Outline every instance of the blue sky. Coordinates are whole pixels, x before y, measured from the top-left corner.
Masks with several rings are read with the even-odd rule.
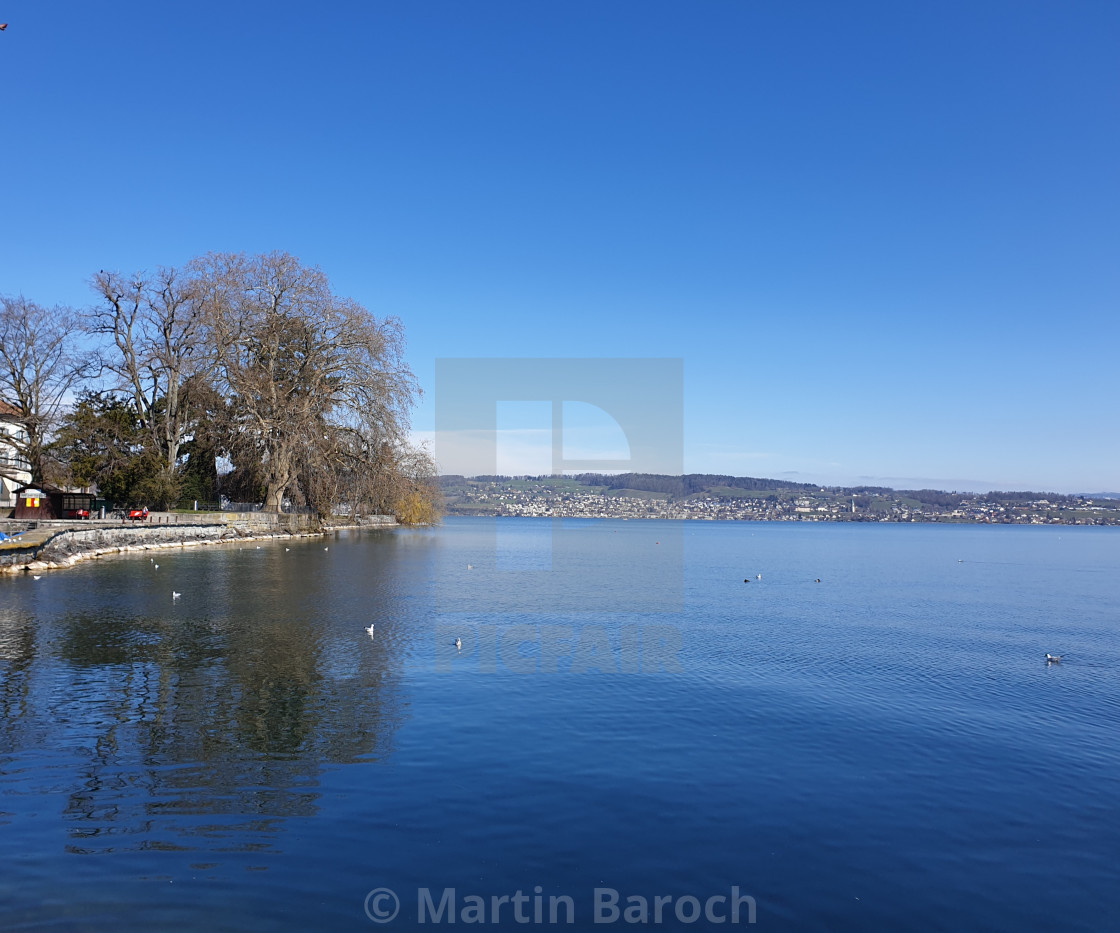
[[[2,96],[0,290],[51,303],[89,304],[86,279],[100,267],[127,271],[181,263],[206,250],[287,250],[323,268],[338,291],[406,322],[411,364],[429,392],[413,418],[421,434],[434,428],[433,362],[439,357],[682,357],[685,366],[685,470],[778,476],[817,482],[1091,491],[1120,488],[1116,360],[1120,343],[1120,5],[1104,2],[1001,3],[517,2],[101,4],[0,0]]]

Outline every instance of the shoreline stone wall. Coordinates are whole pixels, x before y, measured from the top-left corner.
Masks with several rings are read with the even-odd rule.
[[[164,524],[111,525],[82,523],[78,525],[42,521],[40,530],[48,532],[47,536],[25,546],[9,546],[0,550],[0,573],[14,573],[67,567],[79,561],[127,551],[201,546],[245,539],[319,535],[343,528],[395,527],[397,523],[391,516],[374,516],[358,525],[325,525],[312,516],[269,513],[223,513],[220,517],[212,515],[207,522],[196,521]],[[54,534],[48,534],[56,524],[62,526]]]

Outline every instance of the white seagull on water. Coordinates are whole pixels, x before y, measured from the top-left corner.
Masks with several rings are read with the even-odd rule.
[[[457,649],[461,651],[462,645],[461,638],[457,636],[455,640],[454,644]]]
[[[375,626],[373,623],[364,629],[371,638],[375,635],[374,634]]]
[[[178,592],[174,591],[173,590],[172,595],[173,600],[178,600],[181,596],[182,594]]]
[[[1057,663],[1062,661],[1062,656],[1059,655],[1057,656],[1046,653],[1046,659],[1047,663]]]

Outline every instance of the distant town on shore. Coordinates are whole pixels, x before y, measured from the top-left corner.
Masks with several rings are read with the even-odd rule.
[[[1120,525],[1120,498],[1110,494],[1076,495],[1022,491],[994,491],[979,494],[929,490],[898,490],[877,486],[829,487],[771,479],[704,474],[670,475],[632,473],[615,475],[585,474],[570,476],[476,476],[444,475],[440,480],[448,515],[529,517],[791,521],[992,523],[1009,524]]]

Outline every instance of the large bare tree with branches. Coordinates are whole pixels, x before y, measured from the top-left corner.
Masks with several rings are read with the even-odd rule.
[[[356,302],[333,294],[325,274],[288,254],[280,252],[265,255],[209,254],[191,266],[205,283],[206,303],[218,389],[227,396],[231,418],[231,449],[256,449],[263,479],[265,510],[280,511],[285,498],[296,498],[323,512],[349,487],[348,476],[377,470],[380,450],[405,444],[410,407],[420,388],[403,359],[403,327],[396,317],[378,318]]]
[[[101,270],[90,283],[100,299],[87,324],[87,330],[104,338],[101,366],[113,376],[112,388],[130,397],[142,427],[162,462],[159,495],[165,505],[176,497],[178,463],[184,442],[192,436],[199,407],[191,404],[190,383],[207,381],[215,356],[210,350],[205,286],[196,267],[185,269],[161,268],[151,275],[140,273],[128,276]]]
[[[35,485],[59,479],[52,472],[47,446],[51,430],[56,426],[71,391],[91,370],[91,362],[78,345],[80,330],[77,316],[72,309],[60,306],[46,307],[24,298],[0,296],[0,398],[11,406],[10,416],[24,427],[24,432],[5,434],[5,444],[16,452],[15,460],[26,464]],[[17,466],[5,462],[0,469],[9,480],[18,475]]]

